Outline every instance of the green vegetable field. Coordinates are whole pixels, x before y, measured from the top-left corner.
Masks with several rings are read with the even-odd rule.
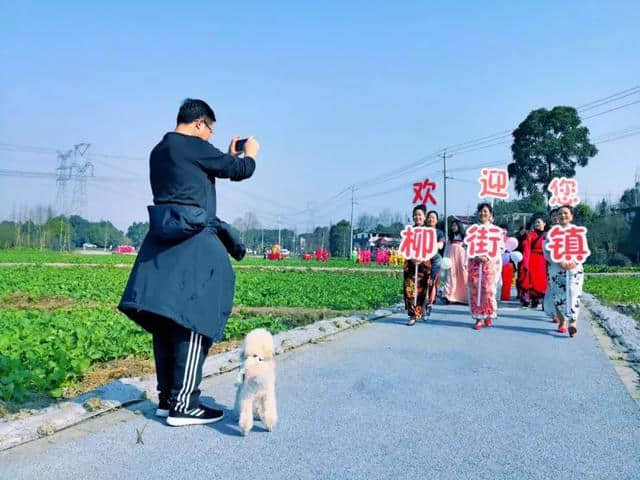
[[[116,306],[128,278],[129,268],[115,267],[116,263],[133,262],[133,257],[115,256],[91,256],[29,251],[0,251],[0,263],[27,262],[38,265],[0,266],[0,371],[0,402],[19,404],[34,394],[45,394],[55,398],[64,396],[65,388],[80,381],[88,370],[109,361],[130,358],[152,358],[150,336],[116,310]],[[302,309],[321,312],[370,310],[399,301],[401,292],[401,271],[380,275],[348,271],[334,272],[306,270],[296,271],[274,271],[257,269],[237,269],[234,305],[250,312],[234,313],[227,324],[225,340],[240,339],[252,328],[264,327],[275,333],[307,321],[279,313]],[[71,263],[75,265],[63,267],[43,266],[42,263]],[[253,265],[265,264],[260,259]]]

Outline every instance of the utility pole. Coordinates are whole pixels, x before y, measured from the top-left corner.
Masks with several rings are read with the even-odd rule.
[[[448,227],[447,204],[447,166],[446,162],[447,158],[447,153],[446,148],[440,156],[443,161],[443,176],[444,184],[443,190],[444,198],[443,202],[444,210],[444,232],[445,238],[448,234]],[[451,157],[451,155],[448,156]]]
[[[277,219],[278,227],[278,243],[282,249],[281,237],[280,222],[280,217],[279,215]]]
[[[355,204],[354,197],[355,187],[353,184],[351,187],[351,208],[350,231],[350,237],[349,250],[347,258],[351,258],[353,250],[353,229],[354,207],[354,202]]]

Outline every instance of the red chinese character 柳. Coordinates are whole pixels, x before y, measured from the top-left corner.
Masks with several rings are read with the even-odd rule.
[[[590,254],[587,239],[587,227],[572,226],[565,228],[559,225],[555,225],[548,233],[549,242],[547,243],[546,248],[550,253],[552,261],[556,263],[566,262],[583,263]]]
[[[413,189],[414,193],[413,204],[421,203],[425,205],[430,202],[435,205],[437,205],[436,198],[430,193],[438,187],[435,182],[431,181],[427,178],[422,182],[417,182],[413,184]],[[423,195],[423,189],[425,192]]]
[[[430,227],[414,227],[408,224],[401,233],[401,243],[398,251],[403,254],[406,258],[421,261],[428,260],[436,254],[438,249],[436,230]]]
[[[564,177],[559,178],[554,177],[547,188],[552,195],[549,201],[549,206],[564,206],[569,205],[573,207],[577,205],[580,201],[578,194],[578,184],[577,180]]]
[[[504,243],[504,237],[502,229],[494,225],[482,225],[474,224],[467,230],[464,242],[468,247],[468,257],[486,256],[494,260],[499,256]]]
[[[508,172],[506,169],[496,169],[498,168],[488,169],[486,168],[481,170],[481,176],[478,181],[481,183],[481,190],[478,194],[479,198],[492,197],[500,199],[504,199],[508,198],[509,194],[507,190],[509,181]]]

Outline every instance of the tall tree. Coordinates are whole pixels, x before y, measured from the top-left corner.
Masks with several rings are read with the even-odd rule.
[[[135,222],[129,226],[127,232],[126,236],[130,239],[132,245],[137,248],[141,245],[149,229],[149,225],[148,222]]]
[[[329,234],[329,245],[331,256],[349,257],[349,251],[350,243],[349,239],[350,231],[350,224],[347,220],[342,220],[333,226],[332,224]]]
[[[585,167],[590,159],[596,155],[598,150],[589,140],[589,129],[581,124],[581,120],[575,108],[566,106],[556,106],[551,111],[543,108],[532,111],[513,133],[514,140],[512,146],[513,162],[508,165],[509,176],[515,179],[515,190],[519,194],[540,192],[548,196],[547,188],[553,177],[575,177],[577,166]]]
[[[640,207],[640,182],[636,183],[634,188],[626,189],[623,193],[620,199],[620,207],[625,208],[636,207]]]

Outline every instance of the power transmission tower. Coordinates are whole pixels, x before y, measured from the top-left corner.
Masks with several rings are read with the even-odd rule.
[[[84,158],[91,144],[85,143],[75,144],[72,150],[57,153],[58,163],[56,170],[56,207],[60,215],[67,216],[75,213],[85,217],[88,204],[87,189],[87,178],[94,176],[94,165],[88,160]],[[73,181],[73,188],[71,202],[69,200],[69,194],[68,183]]]
[[[69,207],[68,203],[67,184],[71,179],[71,165],[69,160],[73,151],[68,151],[66,152],[57,152],[58,166],[56,169],[56,196],[55,207],[60,215],[66,215]]]
[[[74,145],[73,151],[73,160],[71,166],[71,170],[74,186],[71,207],[71,214],[76,214],[86,218],[88,206],[87,185],[87,178],[94,176],[94,166],[85,156],[90,146],[87,142]]]

